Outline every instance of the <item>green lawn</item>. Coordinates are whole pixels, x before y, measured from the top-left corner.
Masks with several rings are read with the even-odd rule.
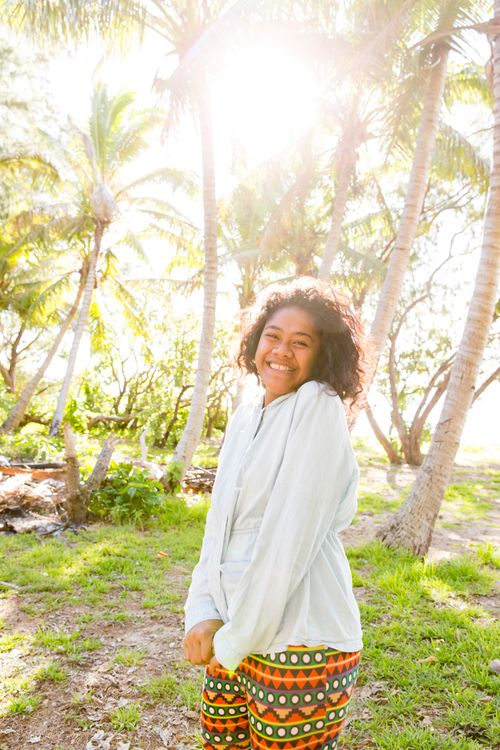
[[[189,506],[174,502],[165,516],[141,530],[128,526],[95,525],[79,533],[41,541],[30,535],[0,536],[0,716],[0,750],[31,746],[30,737],[41,736],[44,748],[81,750],[98,731],[130,743],[132,748],[161,747],[161,739],[179,750],[195,748],[200,672],[182,660],[182,606],[191,570],[197,558],[207,503]],[[490,660],[498,658],[499,628],[491,610],[500,561],[489,544],[476,544],[463,555],[429,565],[407,554],[390,551],[374,541],[348,550],[360,603],[365,636],[363,664],[342,747],[393,750],[492,750],[498,739],[498,676],[489,670]],[[474,538],[474,524],[488,523],[492,500],[498,489],[498,474],[489,469],[473,480],[456,481],[446,496],[443,529],[452,517],[457,525],[466,524]],[[391,512],[399,503],[405,487],[385,486],[381,480],[361,489],[360,508],[365,516]]]

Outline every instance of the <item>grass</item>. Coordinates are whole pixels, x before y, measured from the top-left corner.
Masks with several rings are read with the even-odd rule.
[[[198,705],[200,700],[202,681],[202,676],[198,679],[183,678],[173,674],[167,674],[152,679],[140,687],[141,692],[148,697],[149,701],[153,703],[164,703],[168,705],[183,705],[189,710]]]
[[[144,649],[134,649],[120,648],[114,657],[114,663],[129,666],[138,666],[142,664],[147,653]]]
[[[37,604],[27,600],[23,606],[30,616],[52,613],[66,606],[72,596],[79,607],[88,606],[90,614],[95,615],[95,609],[113,601],[115,608],[122,593],[127,597],[132,591],[141,594],[149,607],[162,606],[166,608],[180,601],[179,596],[168,590],[167,575],[173,563],[182,564],[187,571],[195,564],[198,554],[198,545],[203,526],[203,514],[194,508],[185,511],[186,519],[181,527],[158,528],[139,532],[133,527],[96,526],[72,539],[73,548],[68,547],[57,539],[49,539],[42,545],[28,536],[5,537],[0,540],[2,559],[0,564],[1,580],[20,586],[24,594],[35,595]],[[156,553],[166,550],[170,556],[157,558]],[[0,596],[10,596],[6,590]]]
[[[20,590],[1,589],[0,650],[10,666],[0,677],[0,712],[21,727],[34,720],[45,695],[58,706],[53,710],[76,726],[75,732],[92,731],[99,700],[94,701],[92,690],[84,691],[82,678],[90,666],[116,675],[116,697],[122,697],[126,688],[129,702],[110,711],[101,719],[112,731],[128,733],[147,726],[150,716],[180,708],[196,713],[200,698],[201,674],[179,659],[178,642],[155,659],[144,659],[150,652],[141,646],[138,622],[161,635],[166,618],[179,621],[192,566],[197,562],[206,508],[203,502],[189,506],[178,502],[172,512],[141,532],[134,527],[94,525],[76,535],[66,534],[71,546],[54,537],[41,542],[29,535],[0,537],[0,580],[15,584]],[[344,749],[373,748],[380,750],[493,750],[498,730],[498,677],[488,670],[489,661],[498,656],[499,626],[482,603],[482,597],[491,595],[500,564],[500,556],[491,544],[477,546],[467,555],[433,564],[373,543],[348,549],[355,588],[362,587],[361,609],[365,644],[357,693],[353,701],[352,720],[343,736]],[[485,471],[457,479],[449,489],[443,508],[452,523],[484,521],[498,486],[498,472]],[[369,516],[392,511],[401,503],[406,488],[384,478],[361,488],[359,510]],[[366,466],[381,465],[380,457],[361,455]],[[209,461],[211,446],[203,457]]]
[[[348,551],[353,570],[364,580],[366,598],[361,604],[362,618],[365,624],[365,646],[362,659],[363,665],[358,685],[368,693],[363,703],[363,719],[353,720],[344,745],[353,749],[369,737],[376,738],[375,747],[395,750],[412,748],[439,749],[462,747],[467,750],[493,747],[499,728],[493,696],[497,693],[498,679],[488,668],[500,638],[500,627],[491,614],[474,601],[474,597],[492,591],[495,570],[483,561],[489,558],[489,551],[479,550],[475,554],[436,564],[426,564],[405,553],[391,551],[376,543]],[[375,695],[370,695],[370,685],[380,686]]]
[[[25,695],[14,698],[11,702],[8,707],[7,713],[12,714],[28,714],[33,713],[42,701],[42,696],[38,695]]]
[[[75,641],[80,638],[80,631],[70,632],[64,632],[57,628],[53,629],[47,628],[38,628],[35,634],[33,641],[34,646],[66,653],[70,650]]]
[[[109,719],[112,726],[115,731],[128,731],[135,730],[140,722],[141,716],[139,707],[136,704],[130,703],[116,709],[109,715]]]
[[[401,497],[388,497],[379,493],[370,492],[362,489],[361,487],[358,497],[358,512],[372,515],[376,515],[384,512],[397,510],[401,503]]]
[[[66,682],[68,678],[68,674],[59,661],[55,661],[48,664],[47,666],[40,668],[36,674],[36,679],[41,682],[48,682],[61,683]]]
[[[110,614],[106,616],[107,621],[111,622],[120,623],[127,623],[133,620],[133,616],[129,613],[125,612],[116,612]]]
[[[78,662],[82,660],[87,653],[100,649],[102,645],[100,640],[93,638],[82,638],[79,630],[72,632],[66,632],[56,628],[54,629],[39,627],[34,635],[33,644],[35,648],[54,651],[60,654],[64,654],[68,659],[74,662]]]
[[[493,474],[486,485],[481,481],[461,481],[459,485],[455,483],[449,485],[445,493],[443,508],[446,511],[452,509],[455,522],[480,520],[484,518],[491,509],[495,496],[498,498],[499,485],[498,480],[498,474]]]
[[[13,650],[22,644],[25,644],[29,637],[24,633],[17,632],[13,632],[0,637],[0,653],[4,653],[9,652]]]

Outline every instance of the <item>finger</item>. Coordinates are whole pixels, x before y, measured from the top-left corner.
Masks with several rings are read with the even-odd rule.
[[[213,640],[212,635],[204,638],[201,642],[201,646],[200,651],[201,657],[204,663],[208,663],[213,654]]]
[[[209,663],[209,669],[222,669],[222,666],[215,656],[212,656],[212,657]]]
[[[205,663],[202,659],[199,641],[192,641],[187,644],[187,657],[188,661],[195,665],[200,665]]]

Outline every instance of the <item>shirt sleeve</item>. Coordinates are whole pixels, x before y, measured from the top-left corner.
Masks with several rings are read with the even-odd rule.
[[[307,383],[299,395],[281,466],[267,504],[251,560],[240,580],[230,606],[228,622],[214,635],[214,650],[218,661],[229,670],[234,670],[248,653],[265,651],[278,631],[288,600],[307,572],[336,517],[344,500],[349,499],[346,515],[339,527],[348,526],[356,507],[355,495],[358,475],[357,466],[352,449],[343,406],[339,397],[326,391],[318,383]]]
[[[222,619],[209,592],[207,570],[210,551],[214,541],[215,532],[214,509],[210,508],[207,515],[205,530],[199,561],[193,570],[192,579],[187,599],[185,605],[185,631],[186,633],[195,625],[199,622],[210,619]]]
[[[186,633],[199,622],[209,619],[223,619],[220,614],[209,591],[208,578],[208,569],[210,557],[220,530],[218,530],[216,508],[218,495],[217,486],[219,471],[224,472],[224,464],[226,460],[227,454],[231,454],[231,448],[240,425],[241,418],[245,416],[244,408],[241,404],[234,412],[228,425],[224,441],[219,456],[219,466],[212,494],[212,504],[207,515],[203,540],[199,560],[193,571],[187,599],[184,606],[185,616],[185,629]]]

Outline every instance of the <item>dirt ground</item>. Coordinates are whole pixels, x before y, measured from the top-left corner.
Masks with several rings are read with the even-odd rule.
[[[100,639],[102,647],[85,655],[82,661],[70,666],[70,679],[64,683],[44,683],[42,703],[32,714],[8,716],[0,720],[0,750],[164,750],[194,750],[197,746],[195,736],[198,721],[197,706],[170,706],[163,703],[149,703],[138,687],[154,677],[168,674],[199,679],[200,671],[182,660],[182,615],[169,612],[159,620],[153,611],[141,608],[138,597],[135,605],[132,591],[129,610],[134,619],[124,623],[91,621],[85,625],[85,637]],[[480,521],[468,522],[447,526],[450,519],[445,513],[441,514],[432,542],[430,558],[436,560],[462,553],[476,543],[499,543],[500,515],[498,508]],[[14,593],[0,602],[0,617],[4,619],[9,630],[33,633],[42,620],[25,614],[18,608],[21,601],[26,604],[31,597]],[[345,546],[364,544],[374,537],[377,527],[384,522],[386,515],[373,516],[366,513],[360,515],[356,524],[342,534]],[[141,710],[141,720],[135,732],[114,731],[109,722],[109,713],[126,703],[138,703]],[[75,618],[89,609],[63,608],[43,616],[43,625],[75,630]],[[409,468],[392,470],[382,478],[380,468],[371,468],[374,482],[383,480],[397,492],[413,479],[413,471]],[[140,666],[127,666],[114,663],[113,656],[119,648],[142,648],[146,655]],[[7,675],[26,659],[22,646],[0,656]],[[364,709],[363,700],[377,688],[373,684],[360,689],[352,705],[351,718],[362,717]],[[184,595],[186,575],[181,571],[169,580],[172,590]],[[498,597],[478,597],[487,609],[499,612]],[[47,657],[31,657],[30,670],[37,666],[32,660],[39,658],[39,666],[47,662]],[[75,693],[82,697],[75,700]]]
[[[427,556],[428,561],[437,562],[442,559],[448,559],[471,550],[474,545],[489,543],[498,548],[500,544],[500,496],[485,518],[459,523],[451,510],[443,506],[440,511]],[[412,484],[419,469],[407,466],[384,468],[372,466],[363,468],[362,477],[365,486],[372,484],[376,489],[385,481],[386,494],[397,496],[407,487]],[[345,547],[364,544],[374,539],[378,528],[384,525],[391,513],[383,513],[375,515],[367,513],[358,513],[354,524],[341,535]],[[482,472],[491,468],[498,468],[489,465],[483,467],[460,465],[455,468],[452,481],[458,482],[462,479],[480,479],[484,476]]]
[[[183,706],[169,706],[162,703],[148,706],[138,687],[155,677],[178,673],[177,663],[182,660],[182,615],[168,613],[159,621],[152,619],[150,610],[129,605],[128,610],[134,619],[124,623],[89,622],[85,627],[85,637],[99,639],[103,646],[97,651],[88,653],[80,663],[71,667],[70,678],[65,684],[43,683],[43,702],[32,715],[19,715],[0,719],[0,750],[23,750],[28,747],[37,750],[149,750],[164,748],[186,750],[196,747],[193,740],[197,726],[198,713]],[[141,720],[131,743],[126,732],[116,732],[111,729],[108,719],[110,712],[128,703],[136,703],[141,705]],[[0,614],[8,623],[11,630],[33,633],[37,626],[36,619],[23,614],[17,607],[19,597],[0,602]],[[44,627],[54,627],[70,631],[75,629],[75,618],[84,612],[72,607],[43,616]],[[145,656],[140,666],[127,666],[113,663],[113,657],[117,650],[124,648],[144,650]],[[9,672],[23,656],[21,648],[2,655],[5,669]],[[183,677],[197,677],[200,670],[182,663]],[[75,701],[75,694],[82,697],[82,701]],[[178,580],[172,588],[181,587]],[[40,657],[40,665],[47,661]]]

